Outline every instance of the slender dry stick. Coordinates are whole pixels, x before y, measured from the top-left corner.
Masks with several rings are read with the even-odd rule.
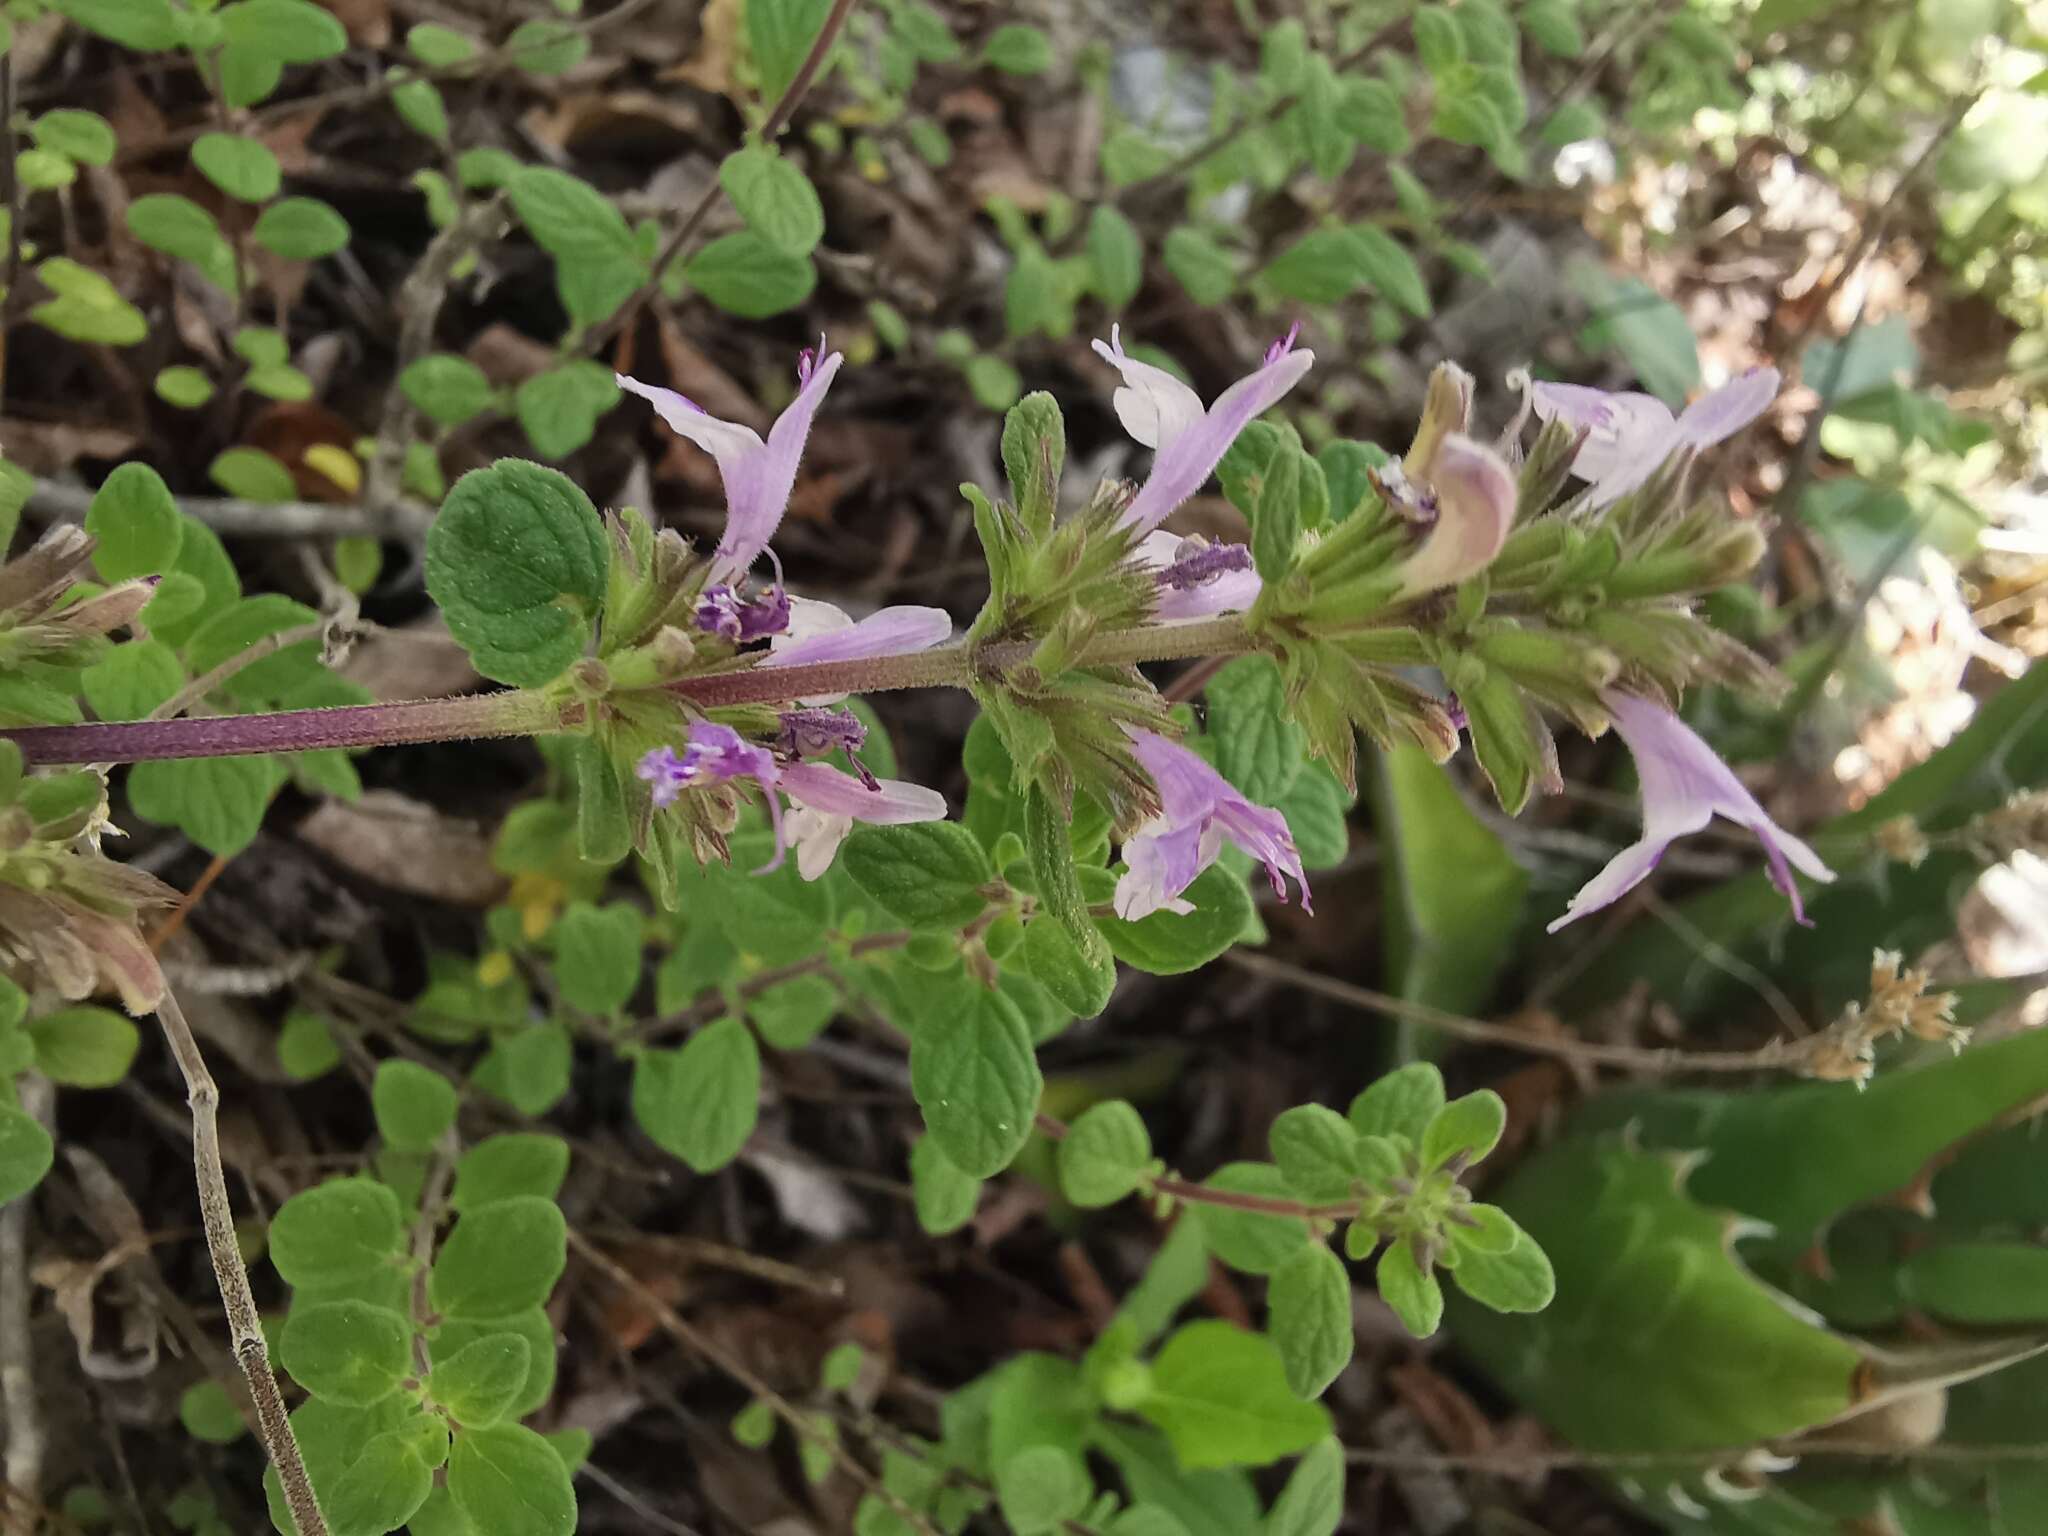
[[[652,265],[649,277],[609,320],[598,326],[587,341],[587,349],[594,351],[634,324],[643,308],[660,292],[662,274],[681,257],[723,193],[723,183],[715,177],[682,223],[660,249]],[[774,143],[817,78],[859,0],[835,0],[819,32],[793,78],[764,121],[757,137],[766,146]]]
[[[812,1416],[800,1410],[729,1349],[687,1320],[647,1285],[571,1227],[567,1235],[570,1246],[616,1286],[626,1291],[653,1315],[659,1327],[765,1403],[797,1435],[820,1446],[860,1486],[882,1500],[902,1520],[924,1536],[939,1536],[929,1522],[889,1489],[843,1447],[835,1436],[820,1431]]]
[[[5,1405],[6,1435],[4,1468],[7,1485],[18,1495],[34,1503],[40,1499],[46,1438],[36,1392],[30,1310],[32,1290],[28,1272],[27,1250],[33,1191],[18,1195],[0,1214],[0,1405]],[[54,1106],[54,1087],[44,1075],[31,1071],[20,1079],[21,1107],[48,1130]]]
[[[301,1536],[328,1536],[328,1531],[270,1364],[256,1305],[236,1238],[233,1210],[226,1187],[217,1126],[219,1091],[175,995],[166,989],[156,1012],[167,1042],[187,1087],[192,1124],[196,1186],[208,1248],[229,1326],[233,1351],[248,1385],[255,1408],[259,1437],[279,1476],[286,1503]]]
[[[13,127],[15,97],[12,50],[0,56],[0,136],[0,155],[4,155],[4,163],[0,163],[0,201],[4,201],[8,222],[4,277],[4,308],[0,308],[0,402],[4,402],[7,355],[7,323],[18,306],[21,242],[22,204],[20,180],[16,168],[16,148]]]

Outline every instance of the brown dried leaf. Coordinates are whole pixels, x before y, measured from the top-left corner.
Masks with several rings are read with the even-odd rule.
[[[665,81],[682,81],[706,91],[738,99],[733,78],[743,14],[743,0],[709,0],[700,13],[701,37],[698,50],[682,63],[664,71],[659,78]]]
[[[462,906],[484,908],[502,896],[506,880],[491,867],[489,840],[481,829],[393,791],[372,790],[353,803],[329,798],[297,827],[298,838],[362,877],[396,890]]]

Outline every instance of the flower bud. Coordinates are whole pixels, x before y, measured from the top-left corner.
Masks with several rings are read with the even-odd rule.
[[[1473,392],[1473,377],[1455,364],[1443,362],[1432,371],[1417,433],[1402,465],[1409,479],[1418,483],[1427,483],[1434,475],[1437,456],[1447,437],[1466,433],[1470,420]]]
[[[1437,522],[1421,545],[1398,567],[1398,597],[1407,598],[1458,584],[1486,569],[1504,545],[1515,516],[1515,482],[1503,460],[1489,449],[1461,435],[1449,435],[1437,447],[1430,481],[1436,504]]]
[[[78,634],[103,635],[127,626],[136,618],[154,595],[162,578],[158,576],[150,576],[121,583],[96,596],[73,605],[53,617],[52,624]]]

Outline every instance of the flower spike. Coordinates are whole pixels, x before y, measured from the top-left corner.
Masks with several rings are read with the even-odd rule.
[[[1264,863],[1275,893],[1285,900],[1287,876],[1298,885],[1304,911],[1312,911],[1309,889],[1299,854],[1282,812],[1250,802],[1196,753],[1152,732],[1126,728],[1136,758],[1158,788],[1161,812],[1125,841],[1122,852],[1128,870],[1118,881],[1112,903],[1118,916],[1131,922],[1162,910],[1186,912],[1181,893],[1217,858],[1226,839]]]
[[[772,425],[766,442],[750,427],[712,417],[679,392],[650,386],[624,375],[614,375],[619,388],[648,400],[669,427],[714,457],[725,487],[728,510],[726,527],[713,557],[710,581],[729,583],[744,575],[772,540],[786,510],[812,420],[843,361],[842,353],[825,354],[823,336],[815,353],[807,348],[798,361],[799,393]]]
[[[1113,326],[1110,341],[1093,341],[1094,351],[1119,371],[1123,380],[1111,403],[1129,436],[1157,453],[1151,474],[1120,520],[1147,533],[1202,487],[1244,427],[1291,392],[1314,364],[1313,352],[1293,349],[1298,325],[1271,346],[1261,367],[1229,387],[1205,410],[1198,394],[1165,370],[1129,357],[1121,347],[1120,328]]]
[[[1835,874],[1806,843],[1779,827],[1710,747],[1674,714],[1651,700],[1609,689],[1600,696],[1636,763],[1643,801],[1644,835],[1619,853],[1572,898],[1565,914],[1549,925],[1550,932],[1615,902],[1649,876],[1672,841],[1705,827],[1716,814],[1751,830],[1763,846],[1772,883],[1789,899],[1796,922],[1808,924],[1792,872],[1794,868],[1819,882],[1833,881]]]

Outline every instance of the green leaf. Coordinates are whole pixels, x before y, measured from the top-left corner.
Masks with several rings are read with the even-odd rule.
[[[1319,1442],[1301,1457],[1262,1526],[1261,1536],[1334,1536],[1343,1515],[1345,1478],[1345,1460],[1341,1444],[1333,1438]]]
[[[1806,385],[1825,394],[1833,408],[1893,387],[1911,384],[1919,370],[1920,356],[1905,316],[1895,316],[1875,325],[1859,326],[1840,342],[1824,337],[1810,342],[1801,355],[1800,379]]]
[[[964,366],[964,376],[971,392],[978,403],[986,409],[996,411],[1006,410],[1016,403],[1022,391],[1022,379],[1016,368],[1005,359],[991,354],[982,354],[969,359]]]
[[[1005,73],[1028,76],[1044,73],[1053,63],[1052,45],[1045,32],[1036,26],[1013,23],[1001,26],[990,36],[983,50],[983,62]]]
[[[278,760],[260,756],[179,761],[153,761],[136,764],[130,771],[127,783],[130,806],[138,817],[159,825],[175,826],[208,852],[228,859],[241,852],[254,840],[272,795],[281,787],[287,774]]]
[[[1379,1079],[1354,1099],[1346,1116],[1361,1136],[1400,1137],[1419,1147],[1432,1122],[1445,1105],[1446,1097],[1441,1073],[1432,1063],[1415,1061]]]
[[[1304,867],[1311,871],[1333,868],[1343,863],[1349,851],[1348,813],[1352,801],[1325,762],[1307,762],[1287,792],[1279,798],[1274,807],[1282,812],[1293,835]]]
[[[48,1132],[30,1115],[11,1105],[0,1105],[0,1205],[10,1202],[34,1188],[48,1171],[53,1161],[54,1143]]]
[[[1375,785],[1386,856],[1383,866],[1387,956],[1399,996],[1455,1012],[1484,1007],[1508,950],[1501,937],[1515,928],[1522,913],[1528,877],[1496,832],[1473,813],[1449,775],[1418,747],[1403,744],[1382,755]]]
[[[1405,1238],[1388,1246],[1382,1254],[1375,1271],[1375,1281],[1380,1294],[1410,1332],[1417,1337],[1426,1337],[1435,1332],[1441,1321],[1444,1303],[1441,1288],[1434,1274],[1424,1267],[1413,1238]]]
[[[297,1082],[311,1081],[329,1072],[341,1062],[341,1050],[326,1019],[306,1009],[294,1008],[286,1016],[280,1029],[277,1046],[279,1064],[286,1076]]]
[[[618,208],[588,183],[550,167],[523,167],[505,183],[505,189],[528,233],[556,259],[557,290],[571,319],[582,325],[596,324],[610,317],[648,279],[650,266]]]
[[[335,254],[347,245],[350,233],[347,223],[328,203],[310,197],[294,196],[272,203],[259,215],[251,232],[255,242],[284,260],[313,261]]]
[[[289,64],[314,63],[341,53],[347,48],[347,32],[334,16],[309,0],[241,0],[218,11],[223,39],[229,47],[250,50]]]
[[[1130,220],[1108,203],[1101,203],[1092,212],[1087,231],[1086,247],[1095,290],[1109,310],[1118,312],[1130,304],[1138,292],[1143,280],[1143,244]]]
[[[1556,1277],[1546,1253],[1525,1233],[1505,1252],[1493,1253],[1461,1247],[1453,1276],[1460,1290],[1483,1305],[1501,1313],[1534,1313],[1549,1307],[1556,1294]]]
[[[1347,229],[1362,281],[1376,294],[1419,318],[1428,318],[1433,308],[1426,284],[1412,256],[1384,230],[1370,224],[1359,224]]]
[[[735,208],[750,229],[776,251],[792,257],[804,257],[819,244],[825,233],[825,213],[814,187],[801,169],[770,147],[755,144],[741,149],[728,156],[720,167],[719,178]]]
[[[438,424],[445,427],[457,426],[491,408],[497,393],[481,370],[466,359],[449,354],[436,354],[421,358],[407,367],[398,379],[399,388],[410,402]]]
[[[544,1438],[518,1425],[501,1424],[467,1431],[457,1438],[447,1466],[447,1485],[454,1502],[478,1529],[494,1536],[573,1536],[578,1509],[568,1469]]]
[[[762,1449],[772,1443],[778,1422],[773,1406],[763,1399],[753,1399],[732,1419],[731,1432],[738,1443],[751,1449]]]
[[[1320,476],[1315,464],[1289,442],[1283,445],[1267,466],[1253,523],[1252,550],[1256,567],[1263,581],[1276,586],[1292,571],[1303,522],[1301,490],[1305,467]],[[1322,498],[1327,505],[1327,490]]]
[[[1400,96],[1385,81],[1353,76],[1340,81],[1335,113],[1337,124],[1358,143],[1383,155],[1398,155],[1407,152],[1411,141]]]
[[[788,89],[825,22],[832,0],[750,0],[744,11],[745,32],[763,99],[773,102]]]
[[[1263,1214],[1205,1202],[1194,1204],[1192,1212],[1212,1252],[1227,1265],[1247,1273],[1271,1275],[1296,1257],[1300,1249],[1311,1240],[1307,1222],[1295,1217]],[[1225,1165],[1204,1181],[1204,1188],[1282,1200],[1296,1198],[1282,1171],[1270,1164],[1241,1162]]]
[[[540,687],[568,668],[585,650],[605,593],[609,553],[600,520],[588,497],[566,476],[540,465],[513,459],[465,474],[450,491],[426,539],[426,585],[453,633],[483,675],[517,687]]]
[[[829,1024],[839,1010],[840,993],[833,983],[820,975],[796,977],[756,994],[746,1002],[747,1013],[764,1042],[777,1050],[798,1050],[810,1044]]]
[[[1305,1400],[1319,1397],[1350,1362],[1355,1348],[1351,1285],[1347,1269],[1325,1243],[1311,1242],[1272,1275],[1268,1290],[1269,1334],[1282,1359],[1289,1388]]]
[[[998,1500],[1005,1520],[1016,1536],[1035,1536],[1062,1528],[1065,1522],[1081,1515],[1093,1493],[1093,1485],[1081,1460],[1073,1451],[1052,1444],[1026,1447],[1004,1461],[995,1469]]]
[[[1066,1136],[1058,1143],[1057,1164],[1061,1190],[1073,1204],[1086,1208],[1107,1206],[1123,1199],[1143,1184],[1153,1160],[1148,1131],[1135,1108],[1125,1100],[1112,1100],[1093,1106],[1072,1123]]]
[[[1234,659],[1213,678],[1208,686],[1209,716],[1208,739],[1215,748],[1217,769],[1249,799],[1264,806],[1278,803],[1288,792],[1306,763],[1307,734],[1287,717],[1284,682],[1278,667],[1269,657],[1253,656]]]
[[[479,46],[472,38],[441,25],[422,22],[410,28],[406,37],[406,49],[420,63],[432,69],[444,69],[475,57]]]
[[[1584,36],[1568,0],[1533,0],[1519,12],[1520,27],[1544,50],[1559,57],[1576,58],[1584,51]]]
[[[1358,1177],[1357,1150],[1359,1135],[1346,1119],[1322,1105],[1304,1104],[1282,1112],[1268,1133],[1273,1159],[1299,1197],[1311,1201],[1337,1201],[1349,1196]]]
[[[1221,955],[1243,936],[1254,911],[1243,877],[1219,863],[1204,871],[1181,895],[1197,909],[1184,915],[1162,910],[1135,922],[1103,918],[1098,924],[1116,958],[1148,974],[1169,975],[1195,970]]]
[[[1459,1158],[1465,1167],[1483,1160],[1497,1144],[1505,1126],[1506,1112],[1504,1101],[1491,1089],[1482,1089],[1450,1102],[1432,1117],[1419,1145],[1424,1167],[1437,1169]]]
[[[1043,1084],[1027,1027],[1016,1005],[1002,994],[974,988],[957,1011],[923,1022],[914,1034],[911,1050],[912,1089],[931,1133],[950,1161],[970,1176],[987,1179],[1009,1165],[1029,1137]]]
[[[534,1024],[495,1036],[490,1049],[471,1076],[474,1085],[498,1098],[526,1116],[547,1114],[568,1092],[573,1065],[573,1049],[568,1030],[560,1024]]]
[[[1167,268],[1197,304],[1205,306],[1219,305],[1228,298],[1236,282],[1235,264],[1227,253],[1207,236],[1187,226],[1179,226],[1167,233],[1162,248],[1162,258]]]
[[[860,890],[900,924],[921,931],[954,931],[979,918],[989,902],[982,889],[995,877],[982,846],[961,824],[947,821],[859,828],[844,846],[839,861]]]
[[[431,1347],[435,1358],[446,1360],[479,1341],[514,1332],[527,1343],[529,1363],[526,1380],[504,1413],[504,1418],[515,1421],[541,1407],[552,1396],[556,1373],[556,1336],[546,1311],[537,1306],[504,1318],[443,1323],[434,1336]]]
[[[137,239],[154,250],[191,264],[207,279],[229,294],[237,292],[235,257],[215,218],[197,203],[178,194],[160,193],[141,196],[129,204],[126,214],[126,226]]]
[[[1313,304],[1334,304],[1348,297],[1362,282],[1364,260],[1360,247],[1351,230],[1336,228],[1315,229],[1275,258],[1263,273],[1264,281],[1280,295]]]
[[[389,1188],[369,1178],[353,1177],[329,1181],[292,1197],[279,1210],[269,1226],[268,1251],[272,1264],[289,1285],[314,1288],[345,1285],[368,1277],[396,1260],[404,1237],[398,1201]]]
[[[1181,1466],[1170,1444],[1161,1435],[1126,1424],[1104,1424],[1095,1443],[1115,1464],[1130,1490],[1135,1504],[1155,1506],[1169,1514],[1191,1536],[1239,1536],[1258,1529],[1259,1501],[1249,1478],[1239,1470],[1189,1471]]]
[[[409,79],[393,88],[390,98],[392,105],[402,121],[414,131],[438,144],[445,145],[450,141],[451,132],[445,99],[436,84],[427,79]]]
[[[1064,1009],[1081,1018],[1096,1018],[1106,1007],[1116,985],[1115,965],[1108,949],[1091,925],[1089,931],[1094,943],[1086,950],[1076,941],[1073,931],[1050,915],[1042,915],[1025,926],[1020,955],[1025,969]]]
[[[412,1420],[370,1440],[334,1481],[330,1490],[317,1490],[332,1530],[338,1533],[372,1533],[392,1530],[405,1523],[425,1502],[433,1487],[432,1469],[422,1453],[421,1429],[432,1431],[416,1414]]]
[[[602,908],[581,901],[571,904],[553,930],[555,973],[565,1001],[586,1012],[605,1016],[624,1006],[637,988],[640,981],[646,918],[639,908],[627,902],[613,902]]]
[[[534,18],[520,24],[505,42],[505,55],[508,61],[530,74],[543,77],[566,73],[584,60],[589,54],[589,40],[581,30],[563,21],[546,18]]]
[[[109,1010],[88,1005],[67,1008],[30,1021],[25,1029],[35,1048],[36,1066],[61,1087],[108,1088],[122,1081],[140,1046],[140,1033],[130,1019]]]
[[[408,1319],[395,1311],[356,1300],[293,1307],[279,1341],[280,1361],[293,1378],[312,1395],[349,1407],[368,1407],[394,1392],[412,1370],[412,1327]]]
[[[912,1148],[910,1166],[914,1203],[920,1226],[932,1236],[943,1236],[962,1228],[972,1220],[979,1202],[981,1181],[963,1172],[952,1164],[935,1138],[928,1133],[919,1136]]]
[[[228,1444],[248,1433],[248,1427],[232,1399],[219,1383],[207,1378],[195,1383],[181,1395],[178,1410],[181,1424],[189,1435],[210,1444]]]
[[[457,1163],[450,1205],[458,1214],[513,1197],[536,1196],[552,1200],[562,1187],[571,1157],[567,1142],[553,1135],[513,1133],[489,1137],[465,1153]]]
[[[791,255],[750,230],[729,234],[707,244],[688,261],[683,273],[690,286],[719,308],[743,319],[762,319],[793,309],[809,298],[816,285],[816,269],[807,255]]]
[[[562,458],[584,446],[594,434],[597,420],[617,402],[619,392],[612,372],[586,359],[574,359],[524,381],[515,394],[515,409],[522,426],[536,451],[548,458]]]
[[[380,1062],[372,1084],[372,1105],[379,1133],[388,1144],[401,1150],[428,1151],[453,1127],[457,1108],[456,1090],[438,1072],[414,1062],[394,1058]]]
[[[116,135],[107,120],[96,113],[77,109],[61,108],[41,114],[29,127],[38,145],[71,161],[96,166],[110,165],[118,146]]]
[[[152,52],[177,47],[183,39],[177,17],[168,0],[57,0],[54,9],[89,31],[137,52]]]
[[[148,335],[148,324],[141,312],[128,303],[102,275],[66,258],[54,257],[36,267],[37,276],[56,296],[29,309],[28,318],[72,340],[115,346],[133,345]]]
[[[225,194],[247,203],[260,204],[275,196],[281,187],[282,173],[277,157],[260,141],[244,136],[216,131],[201,136],[192,146],[191,155],[195,165],[205,177]]]
[[[95,568],[108,583],[166,571],[175,559],[183,530],[178,507],[158,472],[143,463],[133,462],[118,465],[102,483],[84,517],[86,530],[97,542],[93,554]]]
[[[835,1346],[826,1356],[820,1366],[819,1385],[823,1391],[838,1393],[848,1393],[857,1382],[867,1357],[866,1352],[858,1342],[848,1341]]]
[[[1587,347],[1612,347],[1621,352],[1647,390],[1677,408],[1701,379],[1695,339],[1683,312],[1637,278],[1613,276],[1596,263],[1582,262],[1571,268],[1568,275],[1593,312],[1581,339]]]
[[[658,1145],[699,1173],[715,1171],[736,1157],[753,1131],[758,1120],[761,1067],[758,1048],[742,1020],[727,1017],[698,1032],[678,1051],[645,1051],[634,1067],[632,1099],[635,1120]]]
[[[502,1419],[526,1382],[531,1362],[528,1341],[515,1332],[492,1334],[465,1345],[434,1366],[425,1383],[428,1395],[450,1413],[456,1423],[466,1428],[486,1428]]]
[[[258,502],[286,502],[295,498],[297,486],[290,469],[265,451],[237,445],[218,454],[209,466],[209,477],[232,496]]]
[[[1198,1321],[1176,1331],[1152,1362],[1152,1393],[1137,1410],[1167,1436],[1181,1465],[1190,1470],[1236,1466],[1260,1466],[1304,1450],[1330,1433],[1330,1415],[1318,1405],[1303,1401],[1289,1388],[1280,1354],[1269,1340],[1220,1321]]]
[[[565,1222],[553,1201],[536,1196],[516,1196],[466,1211],[441,1247],[429,1275],[428,1296],[434,1310],[451,1319],[499,1319],[539,1305],[547,1299],[566,1264]]]

